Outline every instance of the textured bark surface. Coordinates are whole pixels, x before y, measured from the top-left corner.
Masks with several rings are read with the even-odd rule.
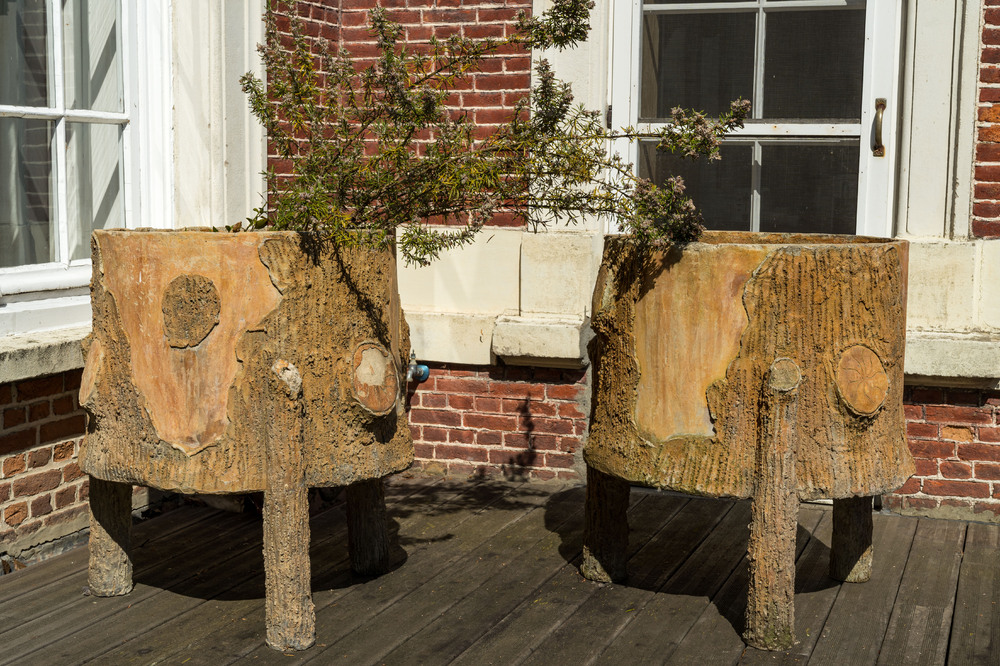
[[[838,237],[708,232],[701,242],[661,252],[639,250],[625,237],[608,237],[595,293],[592,325],[596,335],[590,350],[595,369],[594,407],[585,457],[588,464],[606,473],[639,484],[711,496],[750,497],[753,493],[761,408],[760,391],[770,364],[779,357],[790,358],[801,370],[796,467],[797,493],[803,499],[881,494],[900,487],[914,470],[906,443],[902,405],[907,246],[905,241]]]
[[[872,498],[864,496],[834,500],[833,519],[833,530],[830,560],[830,576],[836,580],[855,583],[868,581],[871,577],[873,554],[873,531]]]
[[[587,491],[585,509],[583,560],[580,569],[583,576],[591,580],[603,582],[624,582],[627,577],[628,522],[627,517],[630,489],[628,483],[588,466],[587,471]]]
[[[132,485],[110,482],[91,477],[89,483],[90,524],[89,547],[89,568],[88,583],[91,594],[102,597],[127,595],[133,588],[133,567],[129,552],[132,523]]]
[[[318,246],[310,236],[288,232],[245,233],[97,231],[92,240],[94,275],[91,287],[95,328],[85,347],[87,361],[79,399],[91,418],[81,455],[80,466],[94,477],[184,492],[231,493],[266,490],[265,455],[271,397],[266,391],[274,362],[283,359],[301,372],[305,483],[310,486],[338,486],[381,477],[408,467],[414,454],[399,388],[399,373],[409,357],[409,336],[398,300],[393,253]]]
[[[272,376],[268,385],[271,393],[269,431],[266,441],[266,457],[267,489],[264,494],[263,546],[266,596],[265,603],[266,643],[277,650],[309,648],[315,641],[315,612],[311,597],[311,583],[309,551],[310,532],[309,528],[308,487],[305,482],[303,427],[302,380],[297,368],[279,359],[272,367]]]
[[[745,639],[750,646],[769,650],[788,649],[794,642],[794,595],[796,535],[799,500],[796,493],[796,448],[798,409],[797,391],[801,378],[798,367],[788,359],[778,359],[771,367],[766,386],[762,389],[763,403],[760,427],[761,440],[756,461],[756,486],[751,506],[751,520],[748,550],[749,576]]]
[[[387,572],[390,565],[390,538],[388,528],[388,516],[385,503],[383,482],[379,479],[350,484],[346,490],[346,501],[349,549],[352,571],[363,576],[373,576]]]

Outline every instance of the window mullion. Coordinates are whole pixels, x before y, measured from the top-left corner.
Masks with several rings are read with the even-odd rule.
[[[762,146],[760,141],[755,141],[753,145],[753,151],[751,175],[751,212],[750,229],[755,232],[760,231],[760,221],[761,199],[760,191],[761,183],[761,174]]]
[[[53,150],[56,192],[56,210],[55,241],[56,249],[55,258],[58,263],[68,266],[69,262],[68,224],[68,195],[66,150],[67,132],[65,116],[65,94],[63,41],[62,28],[63,24],[62,3],[58,0],[49,0],[50,32],[54,88],[54,106],[60,117],[56,122]]]

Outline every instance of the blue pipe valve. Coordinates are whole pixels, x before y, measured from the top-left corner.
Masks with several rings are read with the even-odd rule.
[[[407,383],[415,381],[419,383],[426,381],[429,377],[429,366],[417,363],[415,352],[411,350],[406,379]]]

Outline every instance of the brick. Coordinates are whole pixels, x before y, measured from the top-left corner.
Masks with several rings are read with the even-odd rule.
[[[448,411],[417,409],[411,409],[409,415],[409,420],[413,423],[433,425],[456,426],[460,426],[462,419],[461,414],[457,412]]]
[[[470,395],[449,395],[447,398],[448,406],[453,409],[465,411],[470,411],[475,409],[475,397]]]
[[[973,510],[975,514],[990,513],[1000,518],[1000,503],[994,502],[977,502],[973,504]]]
[[[965,423],[972,424],[993,424],[993,418],[992,411],[986,408],[959,406],[951,406],[929,405],[924,408],[926,421],[949,424]]]
[[[972,236],[979,238],[1000,238],[1000,221],[992,220],[984,220],[974,218],[972,221]]]
[[[973,215],[984,218],[993,218],[1000,217],[1000,203],[992,202],[977,202],[973,204]]]
[[[30,496],[53,490],[60,485],[63,477],[62,473],[58,470],[50,470],[41,472],[18,478],[13,483],[14,497]]]
[[[59,416],[69,414],[75,410],[75,404],[72,396],[66,396],[59,397],[52,401],[52,413]]]
[[[915,466],[915,475],[924,477],[935,476],[939,475],[939,461],[935,459],[918,459],[920,458],[914,460]]]
[[[906,427],[907,437],[914,438],[937,439],[940,435],[938,426],[934,424],[907,422]]]
[[[58,462],[70,459],[74,455],[75,449],[75,441],[70,441],[58,444],[53,447],[53,461]]]
[[[52,455],[52,449],[49,447],[39,448],[28,453],[28,464],[29,468],[35,468],[44,466],[50,462]]]
[[[973,443],[971,444],[963,444],[958,446],[958,457],[962,460],[996,462],[1000,462],[1000,445],[981,443]]]
[[[912,455],[917,458],[934,459],[939,459],[952,458],[956,456],[956,444],[934,440],[909,439],[908,444]]]
[[[921,387],[913,387],[909,392],[910,395],[909,402],[921,404],[944,404],[947,400],[947,395],[945,390],[939,388]]]
[[[78,496],[78,500],[81,502],[86,502],[89,498],[89,478],[83,480],[83,483],[79,485]]]
[[[587,415],[581,410],[578,404],[574,403],[559,404],[559,416],[563,418],[578,419],[586,418]]]
[[[23,455],[18,455],[10,457],[3,461],[3,474],[4,478],[9,478],[26,470],[26,457]]]
[[[568,468],[572,467],[574,463],[573,455],[559,452],[554,452],[544,454],[544,466],[552,468]]]
[[[55,421],[42,424],[39,428],[39,439],[40,443],[45,443],[69,439],[75,437],[79,437],[83,435],[86,427],[86,415],[81,413]]]
[[[487,415],[472,413],[465,413],[462,417],[462,422],[465,428],[485,429],[497,431],[512,431],[518,428],[519,423],[516,417],[504,415]]]
[[[45,397],[64,392],[64,377],[60,374],[56,374],[23,381],[16,383],[16,390],[17,400],[21,402],[25,402]]]
[[[414,442],[414,454],[416,458],[430,459],[434,459],[434,445],[421,442]]]
[[[505,90],[514,89],[526,89],[530,82],[530,76],[526,73],[519,73],[515,74],[494,74],[477,76],[475,79],[475,89],[485,91]],[[997,128],[996,136],[998,141],[1000,141],[1000,128]],[[982,128],[979,132],[981,136],[986,128]]]
[[[436,459],[452,459],[483,463],[488,462],[488,453],[483,448],[443,444],[440,444],[435,447],[435,455]]]
[[[910,421],[918,421],[923,420],[923,405],[918,405],[904,404],[904,414],[906,419]]]
[[[487,393],[488,381],[484,379],[472,378],[463,378],[439,377],[436,381],[436,389],[441,392],[458,394],[460,393],[481,395]]]
[[[982,480],[987,480],[1000,481],[1000,464],[979,462],[975,464],[974,471],[975,478]]]
[[[494,413],[500,413],[502,410],[502,401],[498,398],[476,397],[475,400],[475,410],[479,412]]]
[[[30,507],[31,517],[37,517],[47,515],[52,512],[52,495],[44,495],[31,501]]]
[[[973,475],[972,465],[964,462],[948,461],[942,461],[940,464],[940,475],[947,479],[971,479]]]
[[[448,441],[451,443],[472,444],[476,443],[476,431],[460,429],[452,429],[448,431]]]
[[[939,500],[933,498],[917,497],[906,497],[904,503],[907,508],[928,510],[926,509],[937,509]]]
[[[4,517],[6,523],[11,527],[15,527],[21,524],[28,516],[28,506],[26,502],[21,502],[5,508]]]
[[[564,400],[577,400],[580,396],[583,389],[578,385],[549,385],[546,390],[546,394],[549,399]]]
[[[974,440],[973,436],[972,429],[967,427],[943,426],[941,429],[941,439],[945,440],[963,442],[970,442]]]
[[[988,88],[982,87],[979,92],[979,102],[1000,102],[1000,88]],[[993,69],[994,73],[1000,77],[1000,69]],[[994,83],[997,81],[983,81],[987,83]]]
[[[427,408],[445,408],[448,404],[448,396],[443,394],[435,393],[419,393],[420,397],[420,406]]]
[[[62,473],[63,481],[68,483],[84,476],[85,474],[76,462],[71,462],[63,468]]]
[[[34,427],[1,435],[0,436],[0,455],[3,455],[20,451],[34,447],[37,443],[37,431]]]
[[[1000,183],[977,183],[975,186],[974,195],[975,199],[980,200],[996,200],[1000,199]],[[988,147],[992,149],[995,148],[1000,150],[1000,146],[996,146],[991,144],[980,144],[977,149]]]
[[[919,479],[911,477],[899,488],[894,492],[901,495],[910,495],[919,492],[921,487]]]
[[[10,499],[12,495],[12,486],[10,482],[6,482],[4,483],[0,483],[0,503],[4,503]]]
[[[476,443],[482,446],[500,446],[503,440],[504,434],[498,432],[484,431],[475,431],[475,439]]]
[[[77,487],[71,486],[72,487],[62,488],[57,491],[55,495],[55,505],[56,509],[61,509],[72,504],[76,501]]]
[[[27,422],[27,414],[25,409],[21,407],[16,407],[12,408],[6,409],[3,412],[3,428],[6,429],[14,428]]]
[[[977,430],[977,439],[983,442],[1000,442],[1000,427],[979,427]]]
[[[9,404],[13,402],[13,396],[12,385],[8,383],[0,384],[0,405],[5,405]]]
[[[979,165],[975,167],[974,174],[976,180],[983,182],[1000,182],[1000,165]]]
[[[28,407],[28,415],[29,421],[37,421],[46,418],[50,415],[50,403],[47,401],[43,401],[34,403]]]
[[[516,398],[541,399],[545,397],[546,387],[541,384],[536,384],[521,382],[491,382],[488,393],[491,395],[509,398]]]
[[[575,433],[574,423],[572,421],[563,419],[555,419],[539,418],[532,421],[533,430],[540,433],[563,435],[570,435]]]
[[[923,481],[923,492],[928,495],[960,497],[979,498],[984,498],[989,497],[990,491],[988,484],[974,481],[940,480],[932,479],[927,479]]]
[[[425,426],[422,430],[422,434],[421,439],[430,442],[444,442],[448,441],[448,429]]]
[[[1000,46],[1000,31],[996,28],[985,28],[982,32],[982,43],[991,46]]]

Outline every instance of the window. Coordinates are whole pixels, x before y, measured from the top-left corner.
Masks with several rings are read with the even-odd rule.
[[[797,232],[856,233],[885,236],[892,234],[892,187],[900,18],[897,0],[757,0],[739,1],[695,0],[615,0],[612,96],[613,125],[636,125],[650,130],[669,122],[672,107],[694,108],[715,116],[739,96],[752,101],[752,112],[745,128],[723,142],[721,162],[691,161],[656,151],[653,142],[618,148],[629,153],[640,175],[659,181],[674,173],[683,176],[692,197],[703,212],[708,228]],[[884,152],[880,156],[873,149],[879,125]]]
[[[163,81],[169,86],[169,57],[163,58],[162,47],[169,44],[166,28],[167,3],[112,0],[0,0],[0,335],[35,328],[52,328],[85,321],[62,321],[55,298],[74,298],[72,319],[85,310],[86,288],[90,277],[90,232],[98,228],[138,226],[140,204],[150,187],[169,187],[168,169],[155,163],[170,158],[164,140],[162,107],[168,96],[156,92]],[[169,226],[169,209],[158,215],[147,208],[141,226]],[[147,183],[140,186],[140,172]],[[18,316],[25,324],[13,323]],[[26,318],[27,309],[36,313]]]

